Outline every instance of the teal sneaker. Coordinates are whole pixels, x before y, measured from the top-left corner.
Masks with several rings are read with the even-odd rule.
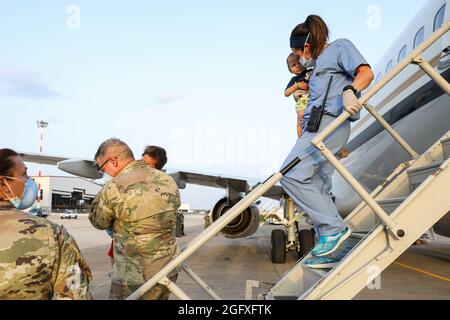
[[[312,257],[314,258],[307,259],[304,264],[308,267],[314,269],[331,269],[335,267],[339,261],[333,258],[329,257]]]
[[[342,231],[335,235],[329,236],[321,236],[317,244],[312,251],[312,255],[316,257],[320,257],[328,255],[334,252],[351,234],[351,228],[345,227]]]

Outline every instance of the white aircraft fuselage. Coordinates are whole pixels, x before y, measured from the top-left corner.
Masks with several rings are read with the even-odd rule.
[[[410,145],[419,154],[423,153],[450,129],[450,97],[446,94],[417,66],[411,65],[385,86],[370,102],[377,110]],[[348,144],[350,152],[349,157],[341,161],[346,167],[368,191],[372,190],[386,179],[399,164],[411,159],[408,153],[377,123],[375,119],[364,110],[361,115],[361,119],[354,124]],[[419,13],[389,49],[374,70],[376,77],[375,83],[385,74],[391,60],[394,67],[402,58],[400,53],[405,45],[407,48],[401,53],[410,54],[413,48],[416,37],[423,30],[423,39],[428,38],[434,31],[435,21],[440,9],[445,10],[444,21],[449,21],[449,0],[431,0]],[[341,214],[345,217],[360,203],[361,199],[346,182],[338,172],[333,175],[333,193],[336,197],[336,203]],[[430,61],[433,67],[437,67],[442,76],[449,82],[450,76],[450,70],[446,61],[442,56],[442,51],[450,46],[450,35],[445,35],[424,53],[425,60]],[[442,9],[445,5],[448,10]],[[450,228],[447,235],[450,236]]]

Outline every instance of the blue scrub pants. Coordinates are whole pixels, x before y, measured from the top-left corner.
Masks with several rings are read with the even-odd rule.
[[[339,233],[344,227],[344,222],[332,200],[330,193],[331,189],[331,177],[335,170],[333,166],[324,158],[320,151],[311,144],[311,140],[318,134],[303,130],[303,134],[297,141],[294,147],[284,162],[282,168],[289,163],[296,157],[300,158],[301,162],[287,174],[280,182],[286,192],[300,208],[304,210],[311,220],[316,230],[320,236],[329,236]],[[327,148],[336,154],[346,145],[350,135],[350,122],[347,120],[329,136],[324,141]],[[335,118],[324,114],[319,130],[319,132],[328,126]]]

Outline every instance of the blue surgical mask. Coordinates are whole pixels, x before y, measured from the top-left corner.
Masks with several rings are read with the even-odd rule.
[[[105,184],[108,182],[113,179],[113,177],[106,173],[103,173],[103,180]]]
[[[111,227],[107,229],[106,228],[106,232],[112,239],[114,236],[114,231],[112,227]]]
[[[314,68],[316,66],[316,62],[315,59],[311,58],[312,59],[308,60],[303,57],[302,56],[299,60],[299,62],[305,69]]]
[[[32,178],[27,178],[29,179],[25,182],[20,179],[12,177],[6,177],[12,179],[19,180],[25,183],[25,187],[22,195],[20,198],[16,196],[13,198],[9,198],[9,200],[14,207],[19,210],[23,210],[28,208],[32,206],[36,200],[36,199],[38,195],[38,188],[35,182]],[[12,195],[13,194],[14,196],[14,194],[9,186],[10,185],[7,185]]]
[[[316,64],[316,63],[315,59],[311,58],[308,60],[303,57],[305,56],[303,56],[299,59],[299,63],[306,69],[313,68],[315,68]],[[304,43],[303,50],[304,52],[305,50],[306,44],[308,44],[308,40],[310,36],[310,34],[309,32]]]

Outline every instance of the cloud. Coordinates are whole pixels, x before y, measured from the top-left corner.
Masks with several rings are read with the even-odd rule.
[[[178,101],[184,98],[184,95],[180,94],[174,94],[170,95],[165,95],[156,97],[152,100],[156,103],[161,104],[168,104],[173,102]]]
[[[0,69],[0,94],[4,96],[16,97],[32,99],[44,99],[62,96],[40,80],[41,76],[39,74],[28,71],[16,69]]]

